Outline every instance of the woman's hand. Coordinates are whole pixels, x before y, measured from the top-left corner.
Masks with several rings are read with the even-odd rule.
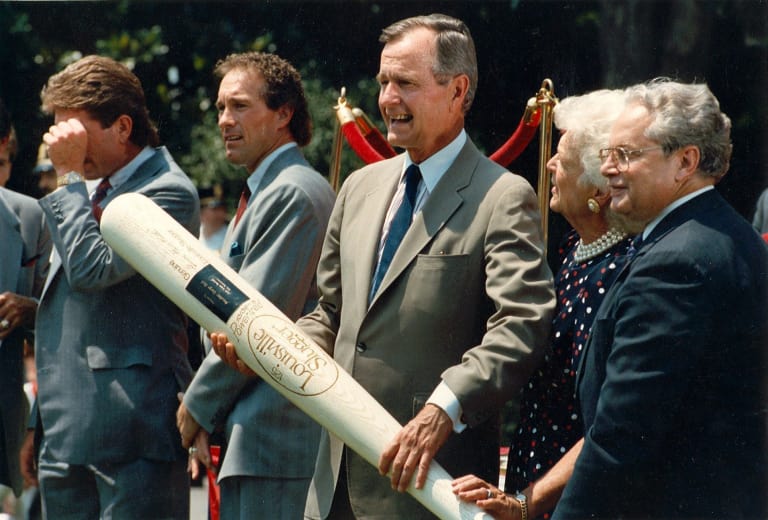
[[[503,493],[500,489],[473,475],[468,475],[455,479],[452,483],[452,490],[462,501],[473,503],[490,514],[495,520],[521,520],[522,514],[520,503],[513,498]]]

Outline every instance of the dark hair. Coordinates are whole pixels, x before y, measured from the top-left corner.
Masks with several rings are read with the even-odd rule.
[[[62,71],[50,77],[41,93],[42,107],[45,112],[50,114],[59,109],[83,110],[100,122],[103,128],[109,127],[122,115],[128,115],[132,120],[131,142],[138,146],[156,146],[160,143],[157,130],[149,115],[142,86],[137,76],[124,65],[106,57],[89,55],[69,65]]]
[[[312,122],[299,72],[287,61],[274,54],[259,52],[248,52],[229,55],[216,63],[214,73],[220,80],[229,72],[236,69],[243,69],[250,70],[260,73],[265,82],[265,88],[262,94],[266,106],[271,110],[276,110],[286,105],[293,110],[293,115],[289,124],[290,133],[299,146],[305,146],[311,141],[312,133]]]
[[[417,16],[398,21],[385,28],[380,35],[379,41],[385,44],[396,41],[405,34],[416,28],[426,28],[436,33],[436,61],[433,66],[433,74],[440,83],[446,82],[458,74],[466,74],[469,79],[469,87],[462,107],[465,114],[469,110],[475,97],[478,83],[478,72],[475,46],[469,30],[465,23],[460,20],[441,14],[432,14],[424,16]]]

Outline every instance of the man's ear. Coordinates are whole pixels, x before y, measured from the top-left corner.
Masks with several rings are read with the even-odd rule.
[[[450,87],[452,90],[452,103],[458,101],[460,110],[462,107],[466,96],[468,92],[470,82],[469,81],[469,77],[465,74],[459,74],[451,80]]]
[[[111,127],[118,133],[119,139],[121,143],[127,143],[130,139],[133,124],[132,123],[132,118],[126,114],[121,114],[115,121]]]
[[[680,163],[675,176],[675,180],[682,181],[691,177],[698,171],[700,160],[700,149],[694,145],[688,145],[674,152],[678,155]]]
[[[294,113],[294,109],[286,104],[277,109],[278,117],[280,121],[280,126],[283,127],[288,126],[291,120]]]

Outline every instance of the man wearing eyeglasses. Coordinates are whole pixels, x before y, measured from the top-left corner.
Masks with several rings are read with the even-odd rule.
[[[609,180],[612,209],[634,221],[641,232],[635,244],[637,251],[610,291],[599,310],[577,375],[577,391],[585,425],[585,444],[553,518],[768,518],[766,506],[766,392],[765,318],[768,312],[768,251],[749,223],[736,213],[713,188],[727,171],[731,152],[730,121],[706,85],[690,85],[658,80],[628,89],[628,105],[612,129],[609,147],[601,151],[603,173]]]

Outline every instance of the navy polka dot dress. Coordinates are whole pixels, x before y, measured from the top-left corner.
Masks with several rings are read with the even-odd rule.
[[[577,263],[573,259],[580,236],[573,230],[565,238],[559,249],[560,256],[564,259],[555,279],[557,305],[550,338],[551,349],[547,353],[544,360],[522,391],[519,424],[510,447],[505,487],[508,494],[522,490],[545,474],[584,434],[575,396],[575,377],[581,354],[586,343],[595,314],[607,291],[621,270],[630,241],[629,237],[596,257]]]

